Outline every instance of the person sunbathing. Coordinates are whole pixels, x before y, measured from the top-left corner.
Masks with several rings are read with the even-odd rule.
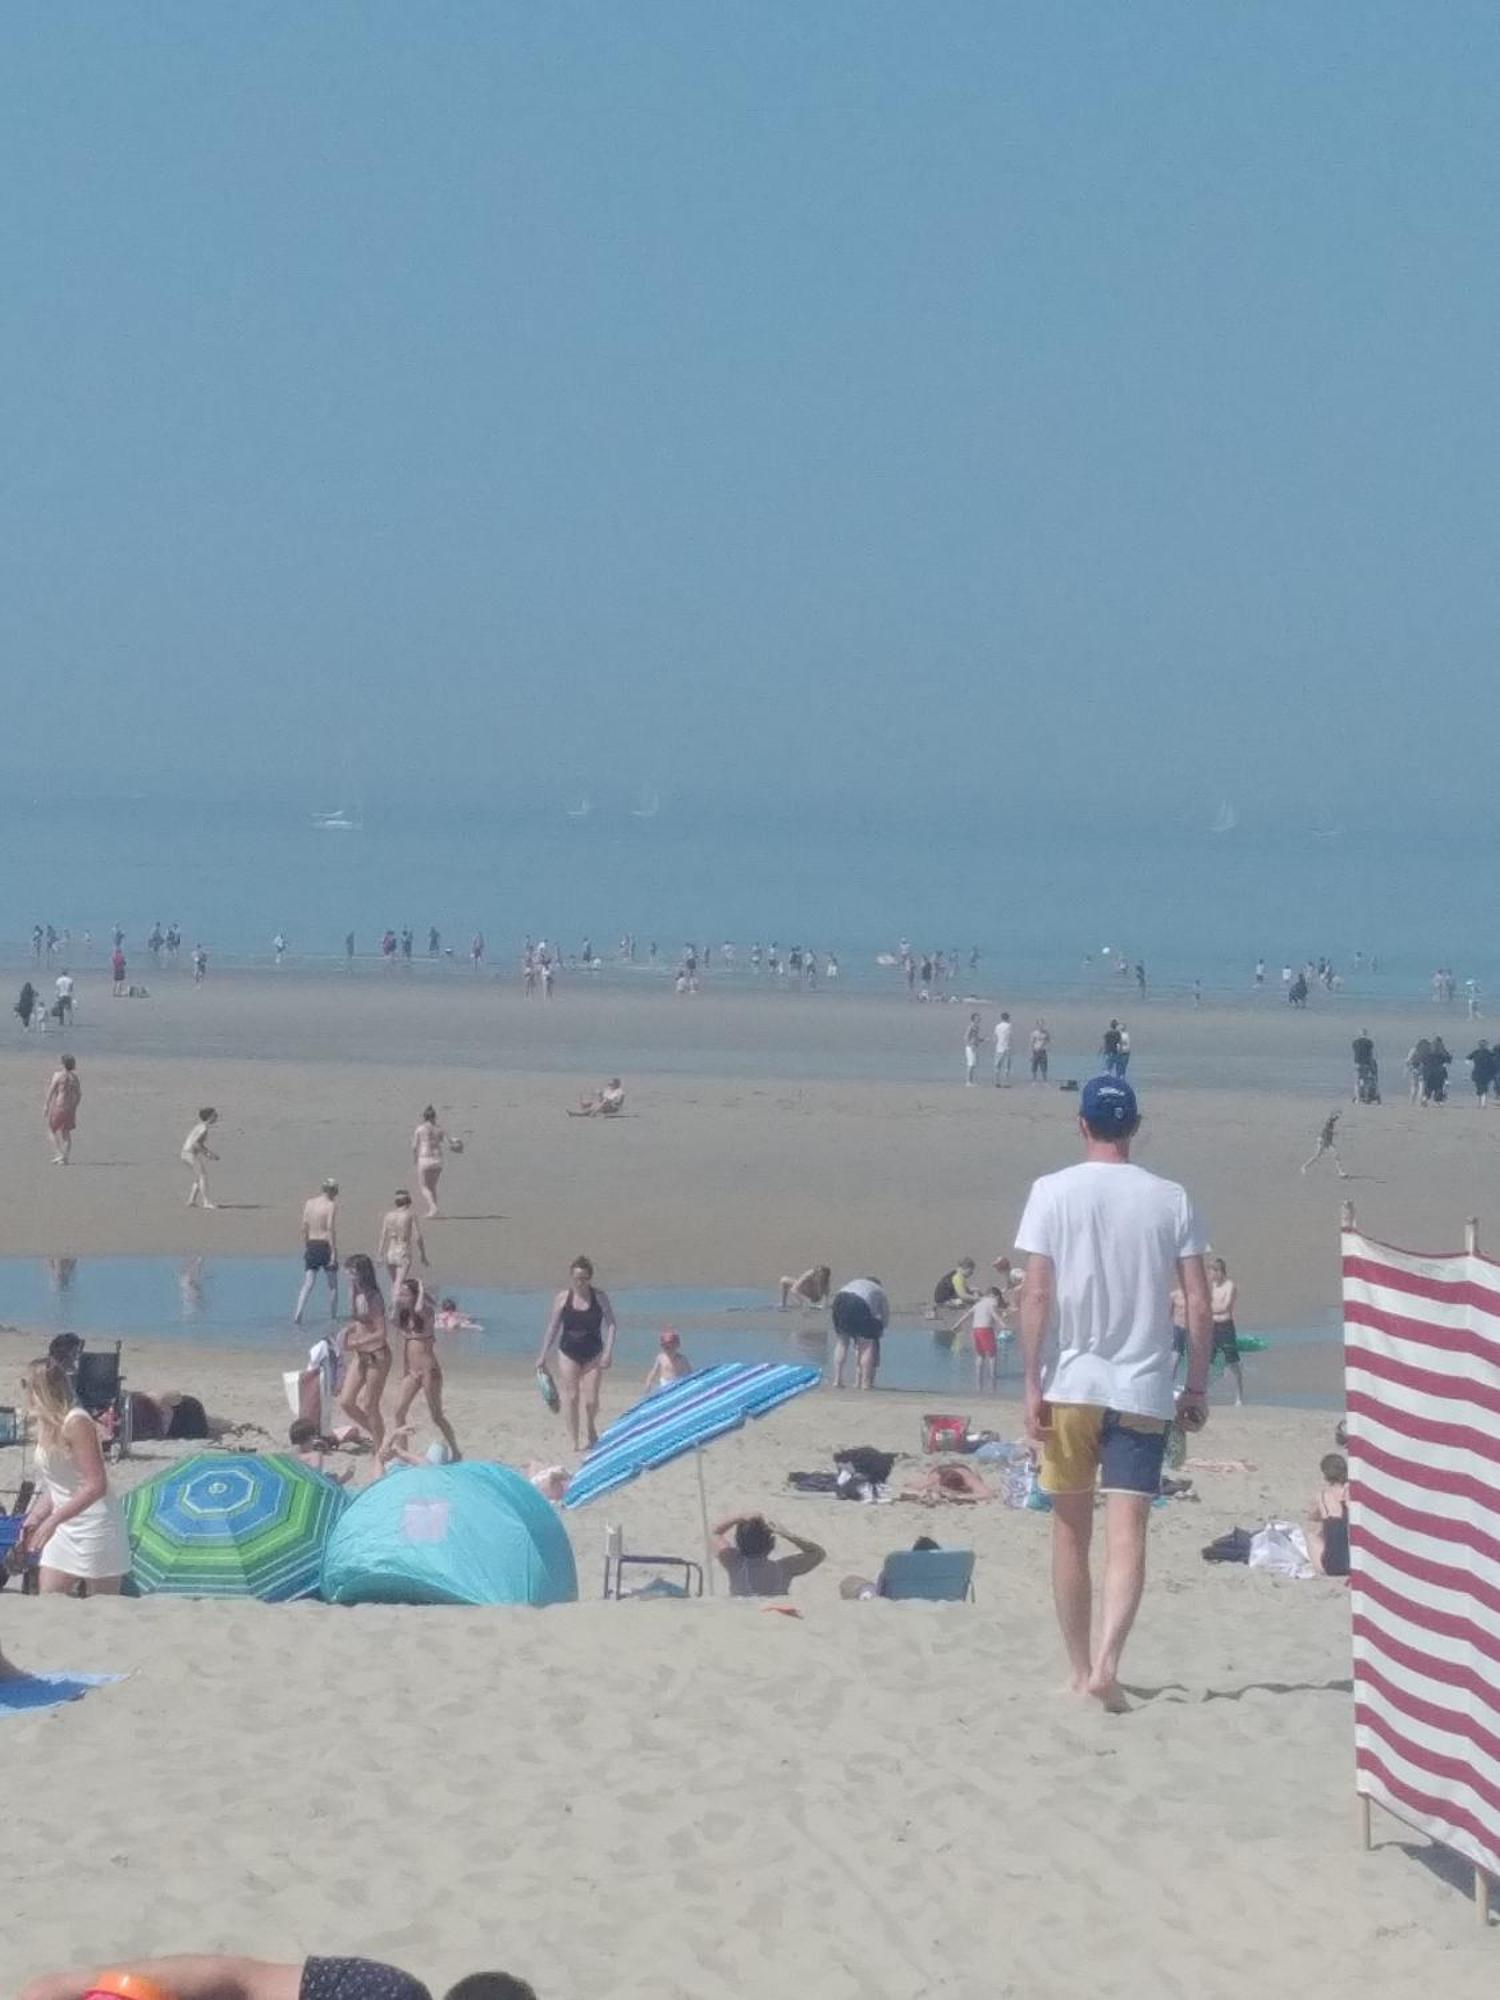
[[[625,1093],[620,1079],[616,1077],[611,1079],[608,1085],[595,1094],[587,1094],[581,1097],[578,1110],[568,1115],[585,1117],[602,1116],[606,1117],[619,1115],[623,1108]]]
[[[915,1484],[903,1490],[896,1498],[927,1505],[950,1504],[966,1505],[999,1499],[999,1492],[968,1466],[945,1464],[930,1469],[922,1474]]]
[[[353,1478],[353,1468],[332,1471],[326,1463],[326,1453],[338,1448],[338,1440],[320,1435],[317,1426],[311,1419],[299,1418],[290,1423],[288,1435],[293,1457],[341,1486]]]
[[[216,1954],[175,1956],[144,1961],[134,1958],[112,1969],[127,1970],[137,1981],[153,1983],[170,2000],[431,2000],[429,1989],[415,1977],[387,1964],[352,1957],[309,1957],[297,1963],[278,1963]],[[532,1986],[507,1972],[481,1972],[466,1976],[448,1989],[445,2000],[537,2000]],[[110,1978],[111,1967],[44,1975],[23,1989],[19,2000],[81,2000]]]
[[[726,1518],[713,1529],[717,1557],[728,1577],[731,1597],[780,1597],[788,1595],[793,1580],[818,1568],[827,1557],[822,1546],[774,1526],[760,1514],[743,1514]],[[772,1556],[779,1536],[795,1553],[784,1556]]]

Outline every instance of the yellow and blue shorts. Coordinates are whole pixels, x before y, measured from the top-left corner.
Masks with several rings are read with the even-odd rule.
[[[1052,1403],[1051,1424],[1043,1443],[1038,1480],[1043,1491],[1056,1496],[1098,1490],[1152,1497],[1159,1493],[1169,1425],[1166,1420],[1089,1405]]]

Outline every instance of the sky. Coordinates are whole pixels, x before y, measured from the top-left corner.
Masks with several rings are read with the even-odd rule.
[[[328,804],[331,770],[525,803],[577,792],[733,813],[1069,814],[1204,825],[1227,796],[1246,825],[1295,817],[1428,828],[1451,806],[1494,826],[1500,164],[1500,12],[1486,4],[1025,0],[592,3],[100,3],[8,10],[0,27],[0,648],[6,687],[0,770],[14,791],[52,791],[60,764],[92,792],[207,789]]]

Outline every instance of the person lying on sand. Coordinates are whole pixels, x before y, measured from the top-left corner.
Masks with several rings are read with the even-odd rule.
[[[587,1094],[581,1097],[577,1112],[570,1111],[569,1116],[591,1117],[596,1116],[609,1117],[619,1115],[623,1108],[625,1093],[620,1079],[616,1076],[596,1094]]]
[[[649,1396],[694,1373],[692,1365],[682,1351],[679,1334],[674,1329],[665,1329],[660,1336],[660,1350],[646,1379],[645,1391]]]
[[[326,1463],[326,1453],[337,1448],[337,1440],[323,1437],[311,1419],[299,1418],[290,1423],[288,1435],[294,1457],[338,1484],[346,1484],[353,1476],[353,1469],[331,1470]]]
[[[927,1505],[952,1504],[966,1505],[999,1499],[999,1492],[968,1466],[948,1464],[932,1468],[922,1474],[914,1485],[903,1490],[896,1498]]]
[[[125,1965],[45,1975],[23,1989],[19,2000],[83,2000],[115,1971],[128,1970],[137,1981],[153,1983],[168,2000],[431,2000],[429,1989],[416,1978],[392,1966],[364,1959],[309,1957],[296,1964],[284,1964],[220,1955],[185,1955],[144,1961],[132,1958]],[[537,2000],[532,1986],[507,1973],[483,1972],[467,1975],[448,1990],[444,2000]]]
[[[802,1309],[818,1309],[827,1305],[831,1289],[831,1267],[823,1264],[811,1268],[796,1278],[784,1276],[780,1279],[780,1310],[787,1310],[794,1299]]]
[[[775,1526],[758,1513],[729,1516],[713,1528],[717,1557],[728,1577],[731,1597],[781,1597],[789,1594],[793,1580],[818,1568],[826,1559],[826,1551],[819,1545]],[[778,1536],[796,1552],[788,1556],[773,1557]]]

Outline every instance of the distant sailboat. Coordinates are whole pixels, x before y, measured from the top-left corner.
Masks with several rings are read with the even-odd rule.
[[[1221,803],[1209,830],[1216,835],[1228,834],[1236,829],[1238,822],[1236,809],[1230,801],[1226,800]]]
[[[348,832],[363,831],[363,814],[361,796],[355,776],[352,757],[346,748],[342,759],[341,794],[346,803],[333,811],[313,814],[312,825],[316,830]]]
[[[1334,840],[1341,837],[1342,829],[1341,825],[1326,823],[1316,826],[1312,829],[1314,837],[1323,840]]]
[[[581,820],[587,818],[592,810],[592,804],[590,798],[585,796],[574,806],[567,807],[567,815],[570,819]]]
[[[654,788],[645,787],[639,795],[639,803],[631,809],[633,816],[639,819],[651,819],[658,815],[660,808],[660,800],[659,795]]]

